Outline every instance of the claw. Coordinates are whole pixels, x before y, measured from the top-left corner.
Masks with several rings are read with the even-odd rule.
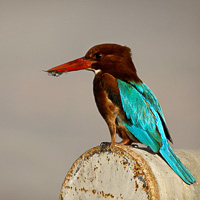
[[[107,146],[112,144],[109,142],[103,142],[99,145],[102,146]]]

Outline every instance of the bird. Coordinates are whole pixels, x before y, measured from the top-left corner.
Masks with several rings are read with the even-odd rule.
[[[125,145],[129,145],[133,143],[141,143],[147,146],[155,153],[159,154],[185,183],[190,184],[196,182],[196,180],[189,170],[184,166],[175,154],[170,146],[169,142],[173,143],[169,130],[160,105],[156,97],[152,91],[139,77],[132,59],[131,49],[129,47],[112,43],[106,43],[104,44],[99,44],[89,49],[85,56],[66,63],[52,68],[46,71],[51,75],[58,76],[64,73],[83,69],[93,71],[95,75],[93,82],[93,91],[97,107],[108,126],[111,137],[111,143],[110,148],[114,147],[116,143],[116,133],[122,140],[120,144]]]

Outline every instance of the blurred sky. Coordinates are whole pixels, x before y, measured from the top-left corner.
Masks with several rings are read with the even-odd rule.
[[[200,111],[199,107],[200,97],[199,87],[200,79],[200,67],[199,63],[200,51],[200,0],[170,0],[166,1],[154,0],[127,0],[123,1],[115,0],[68,1],[60,0],[55,1],[49,0],[23,0],[7,1],[0,0],[0,62],[1,66],[0,83],[0,138],[0,177],[0,199],[7,200],[14,199],[45,200],[58,199],[63,179],[74,161],[84,152],[94,146],[98,145],[103,141],[111,141],[107,126],[97,110],[92,91],[93,72],[83,71],[65,74],[57,78],[49,76],[42,71],[84,55],[90,47],[100,43],[111,42],[129,46],[132,50],[133,59],[140,77],[155,93],[163,109],[174,143],[173,148],[196,149],[200,146],[199,126],[200,122]]]

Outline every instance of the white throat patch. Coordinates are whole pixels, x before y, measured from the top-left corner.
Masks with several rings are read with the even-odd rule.
[[[102,71],[99,69],[96,70],[91,68],[87,68],[86,70],[92,71],[96,74],[95,75],[100,72]]]

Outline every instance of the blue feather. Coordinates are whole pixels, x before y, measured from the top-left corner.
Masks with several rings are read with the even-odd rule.
[[[132,124],[125,122],[121,120],[124,125],[127,129],[127,133],[131,139],[133,134],[139,141],[148,146],[155,152],[160,152],[163,157],[170,166],[186,183],[190,184],[195,182],[196,180],[186,167],[182,163],[176,156],[172,150],[167,140],[167,137],[171,142],[172,140],[168,130],[163,113],[158,101],[152,91],[148,87],[148,86],[143,83],[125,82],[117,79],[123,109],[126,113],[126,117],[131,120]]]

